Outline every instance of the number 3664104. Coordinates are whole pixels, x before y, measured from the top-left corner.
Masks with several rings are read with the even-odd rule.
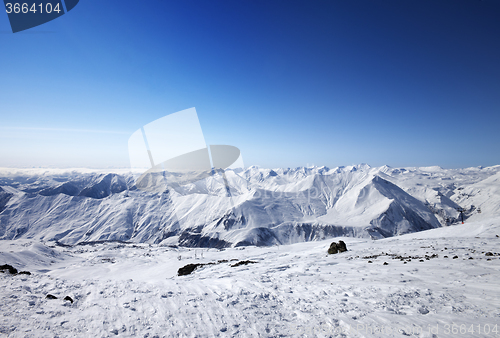
[[[6,11],[8,14],[15,13],[15,14],[22,13],[26,14],[29,13],[50,13],[55,12],[59,13],[61,10],[58,2],[54,7],[49,1],[45,4],[41,3],[38,4],[34,3],[30,6],[26,3],[6,3]]]

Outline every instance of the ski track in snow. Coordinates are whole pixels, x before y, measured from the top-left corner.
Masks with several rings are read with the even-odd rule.
[[[486,252],[499,253],[500,228],[498,220],[490,223],[471,223],[379,240],[344,238],[349,251],[333,255],[325,254],[332,240],[301,243],[283,246],[231,248],[225,250],[174,248],[155,245],[108,243],[67,247],[56,246],[53,242],[41,243],[30,240],[0,241],[0,264],[11,264],[19,270],[31,270],[32,276],[0,273],[0,335],[8,337],[325,337],[500,337],[495,332],[488,335],[478,333],[477,328],[500,326],[500,255],[485,256]],[[208,263],[220,260],[228,262],[202,266],[188,276],[177,276],[177,269],[189,263]],[[446,325],[470,326],[475,324],[476,333],[446,334]],[[257,263],[231,267],[238,260],[251,260]],[[67,295],[75,299],[73,304],[62,299]],[[54,300],[44,298],[49,293],[59,297]],[[386,328],[384,332],[371,331]]]

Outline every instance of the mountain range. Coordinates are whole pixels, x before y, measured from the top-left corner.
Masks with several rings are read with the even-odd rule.
[[[195,247],[215,247],[219,248],[250,245],[262,246],[279,245],[318,240],[341,236],[377,239],[448,226],[461,221],[460,208],[464,210],[465,221],[496,217],[500,214],[500,166],[451,169],[436,167],[404,168],[376,167],[364,164],[337,168],[313,167],[266,169],[253,166],[246,169],[228,169],[193,183],[182,185],[168,185],[159,191],[142,191],[135,186],[134,174],[128,170],[52,169],[0,169],[0,239],[30,238],[70,245],[89,242],[116,241]]]

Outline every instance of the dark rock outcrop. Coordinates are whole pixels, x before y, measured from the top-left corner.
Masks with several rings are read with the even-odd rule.
[[[202,263],[188,264],[178,269],[178,276],[182,276],[191,274],[194,271],[199,267],[209,265],[214,265],[219,264],[226,263],[230,262],[227,260],[220,260],[216,262]],[[240,261],[236,263],[231,265],[231,267],[235,267],[249,264],[256,263],[258,262],[247,260],[243,261]],[[236,259],[232,259],[231,261],[236,261]]]
[[[334,254],[347,251],[346,243],[340,240],[338,243],[334,242],[332,242],[328,250],[328,254]]]
[[[28,271],[22,271],[18,272],[18,270],[12,266],[8,264],[5,264],[0,266],[0,272],[4,272],[7,271],[11,274],[16,275],[30,275],[32,274]]]
[[[8,270],[10,274],[17,274],[18,272],[18,270],[12,266],[7,264],[5,264],[0,266],[0,271],[5,272],[3,271]]]
[[[232,267],[236,267],[238,266],[250,264],[256,263],[258,262],[247,260],[243,261],[240,261],[230,266]]]
[[[347,251],[347,248],[345,242],[344,243],[341,239],[338,243],[337,247],[338,247],[339,252],[343,252]]]
[[[57,299],[57,297],[51,294],[47,294],[45,298],[48,299]]]
[[[70,301],[71,303],[75,302],[73,300],[70,296],[67,296],[63,299],[66,301]]]
[[[192,272],[200,266],[202,266],[205,264],[187,264],[189,265],[185,265],[185,266],[178,269],[178,276],[182,276],[191,274]]]
[[[337,244],[336,242],[332,242],[328,250],[328,254],[334,254],[338,253],[338,249]]]

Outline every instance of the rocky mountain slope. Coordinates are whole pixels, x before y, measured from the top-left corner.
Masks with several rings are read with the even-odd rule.
[[[31,238],[45,240],[54,240],[67,244],[102,241],[118,241],[156,243],[197,247],[228,247],[232,246],[288,244],[340,236],[371,238],[382,238],[450,225],[459,221],[458,207],[465,208],[465,218],[478,219],[497,216],[499,212],[500,190],[500,166],[451,170],[437,167],[409,168],[371,167],[367,165],[332,168],[320,167],[270,170],[255,167],[218,173],[197,182],[182,186],[168,186],[160,191],[150,192],[139,190],[135,187],[132,173],[125,170],[111,172],[90,170],[0,169],[0,239]]]

